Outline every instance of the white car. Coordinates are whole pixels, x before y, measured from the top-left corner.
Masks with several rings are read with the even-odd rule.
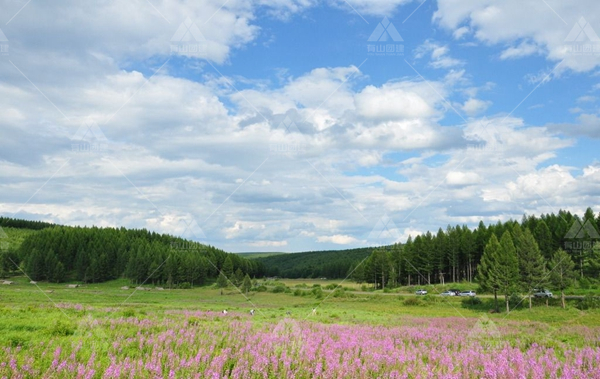
[[[418,295],[426,295],[428,292],[427,291],[423,289],[420,289],[416,291],[415,294]]]
[[[553,295],[550,291],[543,289],[541,290],[535,290],[533,294],[534,297],[543,298],[552,298],[553,296]]]
[[[462,291],[459,296],[463,296],[474,297],[476,296],[476,292],[474,291],[468,290],[470,291]]]
[[[445,291],[440,294],[440,296],[456,296],[456,293],[452,291]]]

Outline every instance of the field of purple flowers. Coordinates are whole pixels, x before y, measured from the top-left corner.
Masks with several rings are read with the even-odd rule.
[[[7,378],[335,378],[600,378],[600,333],[598,329],[582,327],[573,329],[580,346],[567,344],[552,336],[553,330],[535,331],[537,338],[530,337],[537,325],[505,324],[498,326],[487,319],[437,318],[420,319],[410,318],[396,326],[376,326],[361,324],[329,324],[283,318],[278,321],[231,313],[227,315],[211,312],[172,311],[160,316],[105,318],[91,318],[84,308],[74,310],[87,315],[79,318],[76,326],[62,325],[66,329],[44,342],[3,348],[0,354],[0,377]],[[540,338],[546,332],[549,338]]]

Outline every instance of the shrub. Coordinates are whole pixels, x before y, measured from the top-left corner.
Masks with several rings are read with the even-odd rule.
[[[296,289],[293,293],[294,296],[302,296],[302,295],[304,291],[300,290],[301,289]]]
[[[344,289],[338,288],[333,293],[333,297],[337,298],[342,297],[346,297],[346,294]]]
[[[600,308],[600,299],[599,299],[593,295],[588,294],[582,299],[581,299],[577,305],[577,308],[581,310],[585,310],[594,309]]]
[[[179,283],[177,287],[180,289],[191,289],[192,287],[190,283],[188,282],[181,282],[183,283]]]
[[[320,299],[324,296],[323,293],[322,288],[321,290],[320,286],[312,289],[311,293],[318,299]]]
[[[464,306],[477,306],[482,304],[483,303],[481,299],[477,297],[469,297],[462,300],[463,307]]]
[[[255,288],[256,293],[257,292],[265,292],[267,291],[267,287],[263,285],[261,285]]]
[[[334,290],[336,289],[338,285],[334,283],[333,283],[326,285],[324,288],[328,290]]]
[[[420,299],[413,297],[409,297],[405,299],[404,298],[403,304],[406,306],[419,306],[422,304]]]
[[[273,294],[274,293],[281,293],[285,292],[286,287],[282,286],[278,286],[280,285],[276,286],[272,289]]]
[[[54,323],[50,329],[50,334],[53,336],[59,336],[61,337],[73,335],[75,331],[72,325],[61,320],[59,320]]]
[[[509,304],[511,308],[511,309],[516,308],[522,307],[524,303],[523,298],[518,294],[514,293],[510,296],[509,300]]]

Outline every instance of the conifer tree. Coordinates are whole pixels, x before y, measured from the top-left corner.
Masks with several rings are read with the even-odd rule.
[[[499,284],[499,291],[505,296],[506,312],[510,312],[509,298],[518,285],[519,279],[519,263],[517,253],[509,231],[505,231],[500,240],[500,244],[495,265],[493,268],[494,275],[497,279]]]
[[[553,256],[552,260],[549,263],[550,279],[554,287],[559,289],[561,293],[561,302],[562,308],[565,308],[565,299],[564,290],[570,286],[573,282],[575,277],[575,264],[567,252],[561,249],[558,249]]]
[[[500,244],[495,234],[492,234],[484,249],[483,255],[479,264],[476,279],[483,290],[493,292],[494,298],[495,310],[498,311],[498,300],[497,296],[500,289],[500,284],[494,268],[497,266],[498,254],[500,248]]]

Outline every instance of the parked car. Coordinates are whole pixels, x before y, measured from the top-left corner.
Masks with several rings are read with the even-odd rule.
[[[456,296],[456,293],[453,291],[448,290],[448,291],[443,292],[439,295],[442,296]]]
[[[414,293],[417,295],[426,295],[427,293],[427,291],[423,289],[419,289]]]
[[[471,290],[467,291],[462,291],[459,296],[463,296],[474,297],[476,296],[476,292],[474,291]]]
[[[534,290],[533,296],[535,297],[542,298],[552,298],[553,296],[553,295],[550,291],[543,289],[539,290]]]
[[[453,292],[455,296],[460,296],[461,291],[457,289],[450,289],[447,291]]]

